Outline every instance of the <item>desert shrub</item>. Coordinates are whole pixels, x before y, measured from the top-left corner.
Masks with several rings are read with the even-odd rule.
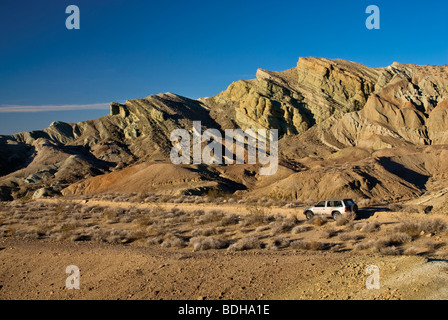
[[[306,222],[309,224],[311,224],[315,226],[321,226],[325,225],[328,221],[328,219],[318,216],[314,216],[314,217]]]
[[[196,221],[196,223],[201,224],[206,224],[214,222],[221,220],[224,216],[224,214],[222,211],[218,211],[214,210],[209,212],[208,212],[199,217]]]
[[[349,213],[341,215],[337,220],[336,218],[335,225],[337,226],[341,226],[346,225],[355,220],[356,216],[354,213]]]
[[[355,229],[366,233],[370,233],[379,231],[380,229],[381,224],[379,222],[373,221],[375,222],[368,222],[357,224],[354,227]]]
[[[184,248],[186,245],[185,241],[181,238],[176,236],[172,236],[167,238],[161,243],[161,246],[164,248]]]
[[[372,247],[372,252],[375,253],[379,253],[385,255],[399,255],[400,253],[399,249],[397,246],[401,244],[393,241],[389,238],[385,238],[375,241]]]
[[[148,239],[147,244],[151,246],[154,245],[158,245],[162,244],[163,240],[164,239],[160,236],[154,236],[156,237],[152,237]]]
[[[240,232],[244,233],[248,233],[253,231],[253,229],[251,228],[245,227],[243,227],[239,229],[240,231]]]
[[[282,248],[285,248],[289,246],[290,242],[287,238],[283,237],[275,237],[266,247],[267,249],[272,250],[278,250]]]
[[[438,249],[444,246],[446,244],[442,242],[439,242],[431,240],[427,239],[429,240],[425,240],[422,245],[423,245],[424,248],[428,250],[426,251],[433,252]]]
[[[293,228],[297,225],[298,221],[296,217],[287,217],[289,218],[285,218],[282,220],[274,222],[272,226],[271,227],[271,235],[276,235],[280,233],[290,232]]]
[[[354,250],[364,250],[372,248],[374,246],[375,242],[374,240],[370,240],[367,242],[363,242],[359,243],[354,246]]]
[[[438,234],[447,232],[447,227],[446,223],[442,220],[438,218],[432,218],[434,219],[429,219],[418,221],[409,221],[403,222],[395,228],[397,231],[405,233],[414,238],[418,237],[424,234]]]
[[[404,250],[402,254],[404,255],[411,256],[419,255],[420,251],[418,248],[414,247],[409,247]]]
[[[374,251],[372,252],[376,252],[379,253],[383,255],[400,255],[400,251],[397,247],[393,246],[388,246],[386,247],[379,247],[381,248],[374,247]]]
[[[229,246],[228,250],[231,251],[239,251],[255,249],[260,249],[262,245],[261,241],[255,236],[248,236],[239,240],[235,243]]]
[[[238,215],[236,214],[233,214],[229,215],[225,215],[221,220],[219,224],[222,226],[226,226],[238,224],[240,219]]]
[[[259,225],[267,223],[267,215],[265,209],[261,207],[251,207],[247,209],[250,212],[246,215],[245,215],[243,220],[241,223],[242,226],[257,225]]]
[[[146,227],[152,224],[153,224],[153,222],[152,218],[148,215],[140,215],[132,221],[140,227]]]
[[[447,231],[447,227],[446,223],[442,220],[438,218],[434,218],[432,219],[424,220],[420,223],[422,230],[426,233],[431,233],[438,234],[443,233]]]
[[[309,231],[313,229],[311,226],[303,225],[297,225],[299,226],[295,226],[291,231],[291,233],[296,234],[297,234]]]
[[[344,233],[339,235],[339,239],[342,241],[356,241],[360,240],[364,238],[363,236],[349,233]]]
[[[400,233],[394,233],[388,236],[387,241],[391,244],[397,245],[412,241],[412,237],[405,233],[404,233],[398,232]]]
[[[105,210],[104,209],[103,215],[106,220],[106,223],[115,223],[119,221],[119,217],[123,215],[124,214],[124,210],[120,208],[109,208]]]
[[[204,215],[205,213],[205,211],[201,209],[197,209],[191,212],[192,216],[198,217]]]
[[[208,237],[208,236],[215,235],[219,233],[219,230],[216,228],[207,228],[205,229],[194,229],[191,233],[193,237],[203,236]]]
[[[290,243],[290,247],[294,249],[311,250],[323,250],[325,246],[323,243],[316,241],[309,241],[301,240],[297,240]]]
[[[210,237],[195,237],[190,239],[190,243],[192,244],[194,250],[197,251],[207,250],[214,249],[219,249],[225,246],[227,242],[223,240]]]
[[[255,229],[256,232],[262,232],[270,229],[270,226],[266,225],[262,225],[264,226],[260,226]]]
[[[40,236],[37,231],[33,230],[16,230],[14,234],[14,236],[23,240],[36,240],[40,238]]]
[[[337,233],[338,233],[336,229],[332,228],[328,228],[324,230],[321,235],[322,237],[328,239],[333,237],[337,235]]]
[[[136,219],[133,217],[128,215],[124,215],[126,216],[121,217],[119,221],[122,223],[131,223]]]
[[[123,238],[119,235],[113,234],[114,235],[109,235],[105,240],[106,243],[113,244],[118,244],[122,243]],[[124,201],[124,198],[120,200],[120,201]]]
[[[75,233],[77,234],[73,234],[70,238],[70,240],[75,242],[84,241],[91,241],[91,235],[89,234]]]

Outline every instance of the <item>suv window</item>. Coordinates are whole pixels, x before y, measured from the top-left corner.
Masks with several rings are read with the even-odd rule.
[[[326,201],[322,201],[318,203],[315,207],[325,207],[325,205]]]
[[[343,201],[332,201],[331,203],[331,207],[343,207],[342,202]]]
[[[342,202],[340,201],[334,200],[336,201],[329,201],[328,203],[328,207],[342,207]]]
[[[355,202],[351,199],[345,199],[344,202],[347,207],[352,206],[354,203]]]

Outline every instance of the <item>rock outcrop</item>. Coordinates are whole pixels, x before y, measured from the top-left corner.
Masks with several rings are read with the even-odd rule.
[[[147,191],[205,192],[211,188],[233,192],[240,189],[253,194],[306,200],[329,196],[351,196],[359,198],[378,198],[392,200],[417,197],[429,190],[448,187],[447,178],[442,172],[448,141],[448,66],[421,66],[396,63],[384,68],[370,68],[354,62],[310,57],[299,58],[296,67],[280,72],[258,69],[255,79],[236,81],[216,96],[193,100],[170,93],[154,95],[141,99],[128,100],[123,104],[111,103],[111,114],[101,118],[74,124],[55,122],[47,129],[8,136],[0,136],[0,198],[4,200],[58,193],[71,194],[124,191],[133,192],[143,189]],[[279,142],[280,162],[279,172],[273,177],[259,177],[250,166],[235,170],[230,166],[208,166],[175,168],[168,162],[171,147],[170,134],[174,129],[183,128],[191,131],[193,121],[201,121],[203,128],[226,129],[278,129],[281,138]]]

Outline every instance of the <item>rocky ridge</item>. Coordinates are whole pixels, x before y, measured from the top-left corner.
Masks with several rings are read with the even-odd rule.
[[[131,189],[132,181],[112,178],[131,169],[135,178],[141,181],[141,191],[182,193],[199,193],[214,189],[265,196],[302,200],[316,200],[322,197],[351,196],[358,199],[380,199],[386,201],[396,201],[413,198],[448,187],[445,172],[448,150],[448,66],[421,66],[396,63],[384,68],[370,68],[354,62],[307,57],[299,59],[296,67],[285,71],[277,72],[259,69],[255,79],[236,81],[217,96],[193,100],[170,93],[154,95],[141,99],[128,100],[125,104],[111,103],[111,114],[98,119],[73,124],[56,122],[45,130],[0,137],[0,196],[3,200],[43,194],[74,193],[79,194]],[[280,170],[272,177],[259,177],[254,165],[176,167],[169,162],[170,134],[176,128],[192,129],[192,121],[201,121],[204,128],[227,129],[279,129]],[[176,188],[159,187],[175,183]],[[185,175],[185,180],[176,178]]]

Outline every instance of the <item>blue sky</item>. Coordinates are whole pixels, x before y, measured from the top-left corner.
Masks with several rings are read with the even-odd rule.
[[[394,62],[441,65],[448,64],[448,2],[444,0],[409,1],[399,0],[294,1],[234,0],[221,1],[179,0],[174,1],[110,0],[52,0],[0,0],[0,135],[45,128],[54,120],[74,122],[98,117],[108,113],[107,106],[112,101],[123,102],[127,99],[141,98],[162,92],[172,92],[192,98],[215,95],[225,89],[234,80],[254,78],[257,67],[279,71],[294,67],[300,55],[347,59],[373,67],[387,66]],[[369,30],[365,27],[366,7],[373,4],[381,9],[381,30]],[[81,30],[69,30],[65,27],[66,7],[73,4],[80,8]]]

